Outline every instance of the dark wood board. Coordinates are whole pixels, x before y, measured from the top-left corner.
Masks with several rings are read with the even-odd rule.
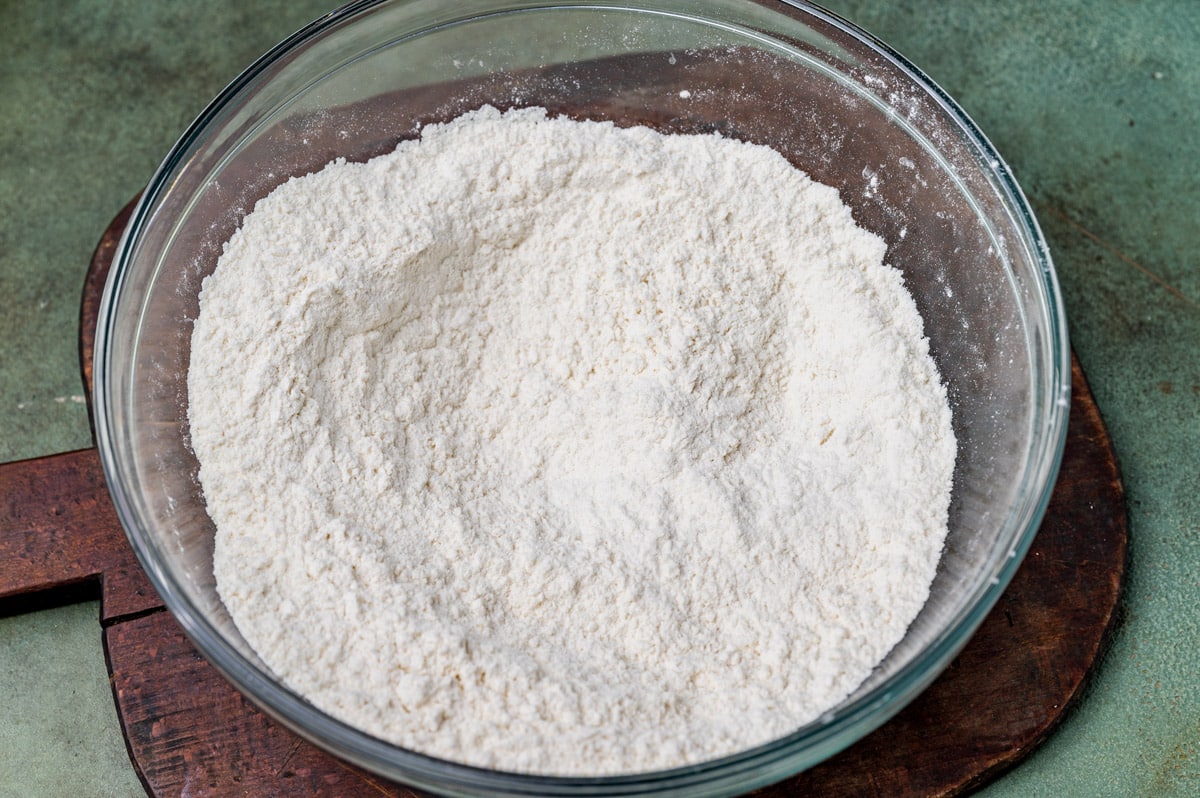
[[[963,652],[929,689],[878,731],[821,765],[761,792],[765,795],[912,796],[960,795],[986,782],[1034,750],[1078,698],[1115,622],[1126,568],[1127,532],[1123,490],[1110,440],[1078,363],[1073,361],[1073,392],[1067,445],[1060,476],[1039,534],[1011,585]],[[95,448],[0,466],[0,614],[100,595],[104,645],[117,709],[132,761],[152,796],[402,796],[414,793],[338,761],[303,741],[259,712],[198,654],[147,582],[122,532],[108,495]],[[401,120],[419,110],[423,121],[442,121],[486,101],[503,107],[508,96],[535,97],[552,111],[579,112],[575,86],[595,87],[595,95],[582,101],[590,117],[648,124],[678,132],[718,132],[774,145],[816,178],[855,199],[855,218],[890,242],[888,260],[911,263],[918,279],[924,264],[978,248],[970,230],[940,225],[920,232],[896,213],[904,201],[942,204],[949,219],[955,217],[957,192],[931,180],[920,197],[887,195],[897,185],[881,172],[880,192],[863,192],[861,164],[886,140],[899,149],[906,141],[866,103],[831,105],[819,85],[796,82],[787,102],[767,91],[775,64],[737,63],[752,79],[730,89],[726,70],[707,71],[705,59],[681,53],[668,71],[654,54],[532,74],[527,84],[474,82],[448,103],[440,89],[381,97],[332,114],[280,124],[247,150],[236,197],[210,191],[201,201],[203,223],[180,235],[208,266],[247,208],[287,176],[317,169],[338,153],[342,134],[362,135],[360,159],[392,149],[399,137],[369,139],[381,118],[412,134]],[[101,289],[130,210],[128,206],[103,234],[85,283],[80,326],[81,365],[90,401],[94,335]],[[841,157],[823,160],[804,150],[814,130],[841,130]],[[194,297],[164,285],[181,318],[194,312]],[[281,168],[269,181],[252,169],[268,153]],[[989,297],[982,281],[963,302],[985,308]],[[952,302],[920,307],[924,317],[957,312]],[[728,118],[752,118],[759,127],[733,128]],[[662,76],[654,92],[646,90],[647,74]],[[817,113],[835,106],[843,117],[826,119]],[[755,114],[729,113],[733,106],[757,109]],[[684,102],[679,87],[690,87],[694,98]]]

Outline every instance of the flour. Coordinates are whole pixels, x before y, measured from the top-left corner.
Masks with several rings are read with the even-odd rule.
[[[664,136],[650,130],[548,118],[540,108],[502,113],[485,107],[362,165],[337,161],[319,173],[289,181],[256,206],[203,286],[189,375],[191,433],[209,512],[217,527],[215,573],[220,594],[244,637],[285,682],[325,711],[374,735],[437,757],[504,770],[583,775],[660,769],[724,755],[787,734],[844,699],[899,640],[926,599],[944,539],[955,449],[946,397],[900,274],[883,264],[884,242],[857,227],[833,189],[814,183],[771,150],[714,136]]]

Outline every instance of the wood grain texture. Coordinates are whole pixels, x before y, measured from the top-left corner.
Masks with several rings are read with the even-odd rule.
[[[91,449],[0,465],[0,613],[15,613],[97,596],[101,599],[101,621],[107,623],[121,617],[162,606],[127,541],[108,494],[96,449]]]
[[[81,299],[79,331],[79,351],[81,374],[83,380],[91,427],[95,438],[95,426],[92,409],[94,383],[93,376],[93,357],[100,302],[116,249],[138,199],[136,196],[121,209],[103,233],[93,253],[85,279]]]
[[[259,712],[199,655],[168,612],[156,612],[108,627],[104,633],[104,645],[112,676],[112,686],[131,755],[150,796],[253,796],[257,798],[285,798],[293,796],[400,797],[416,795],[408,789],[385,781],[323,753]]]
[[[928,690],[882,728],[824,764],[758,793],[763,795],[926,796],[963,794],[994,777],[1034,749],[1078,697],[1114,623],[1125,572],[1127,536],[1123,491],[1108,435],[1078,364],[1073,362],[1074,389],[1067,446],[1061,473],[1039,534],[1010,587],[963,652]],[[140,573],[109,502],[94,449],[0,467],[0,611],[18,611],[81,587],[102,590],[105,649],[119,715],[133,763],[153,796],[404,796],[414,794],[330,757],[269,719],[240,695],[197,653]],[[639,103],[640,69],[624,67],[628,94],[608,71],[584,82],[605,88],[589,101],[594,116],[646,122],[681,132],[712,131],[770,141],[783,127],[738,131],[712,122],[733,102],[770,106],[750,88],[735,94],[714,92],[709,108],[681,101],[653,119]],[[126,208],[101,239],[88,274],[81,312],[81,365],[90,394],[94,335],[100,292],[130,207]],[[333,119],[324,138],[305,124],[273,131],[262,143],[300,173],[325,163],[346,120]],[[842,158],[814,165],[814,176],[852,196],[863,197],[853,147],[871,148],[889,131],[847,124]],[[889,259],[907,259],[903,246],[949,249],[971,243],[953,231],[932,229],[922,236],[912,233],[889,251]],[[854,212],[887,228],[890,204],[872,194]],[[224,227],[204,227],[213,240],[197,238],[197,251],[213,252],[239,219],[229,216]],[[479,85],[462,103],[498,102],[512,87]],[[408,98],[410,107],[437,107],[436,118],[459,112],[433,96]],[[547,107],[572,111],[552,93],[571,82],[556,75],[541,98]],[[680,57],[680,72],[692,87],[706,84],[700,66]],[[238,204],[246,207],[274,186],[248,182]],[[802,123],[793,106],[778,107],[778,123]],[[397,112],[398,104],[376,105],[363,118]],[[950,313],[954,308],[930,306],[922,314]],[[376,142],[379,153],[395,145],[395,138]],[[780,143],[805,141],[805,136],[788,134]],[[815,94],[807,106],[823,107]]]

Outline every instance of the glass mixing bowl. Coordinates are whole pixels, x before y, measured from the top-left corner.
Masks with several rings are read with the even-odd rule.
[[[870,35],[814,6],[775,0],[563,0],[549,4],[535,0],[358,2],[319,19],[262,57],[221,93],[179,140],[148,185],[119,246],[103,299],[96,342],[96,427],[99,449],[116,508],[137,554],[165,603],[202,653],[260,708],[319,746],[380,774],[426,789],[460,795],[733,794],[773,782],[817,763],[878,727],[931,682],[963,645],[1005,588],[1035,534],[1049,497],[1062,450],[1068,411],[1069,357],[1064,316],[1049,255],[1030,208],[1001,158],[962,110],[914,66]],[[281,684],[241,637],[216,594],[212,572],[213,533],[189,443],[186,384],[191,330],[201,283],[227,240],[256,201],[288,178],[315,170],[337,157],[361,161],[389,150],[430,121],[444,121],[486,103],[501,107],[541,105],[556,113],[678,132],[713,132],[772,146],[818,181],[837,187],[859,223],[888,241],[887,262],[901,270],[920,311],[951,400],[958,451],[947,542],[930,599],[903,639],[856,692],[822,717],[769,744],[692,767],[611,778],[553,778],[477,769],[399,749],[329,717]]]

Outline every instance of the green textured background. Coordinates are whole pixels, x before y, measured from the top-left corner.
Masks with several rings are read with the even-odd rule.
[[[1114,439],[1128,489],[1133,561],[1123,623],[1082,704],[1032,758],[982,792],[987,796],[1200,796],[1200,356],[1200,2],[893,2],[838,0],[826,4],[884,39],[926,71],[964,106],[1006,157],[1039,215],[1058,267],[1075,347]],[[326,10],[325,3],[242,0],[182,4],[143,0],[4,3],[0,37],[0,462],[90,446],[76,350],[78,300],[90,252],[112,216],[145,182],[182,129],[220,88],[265,49]],[[0,619],[0,798],[135,796],[142,791],[125,754],[106,678],[94,603]]]

